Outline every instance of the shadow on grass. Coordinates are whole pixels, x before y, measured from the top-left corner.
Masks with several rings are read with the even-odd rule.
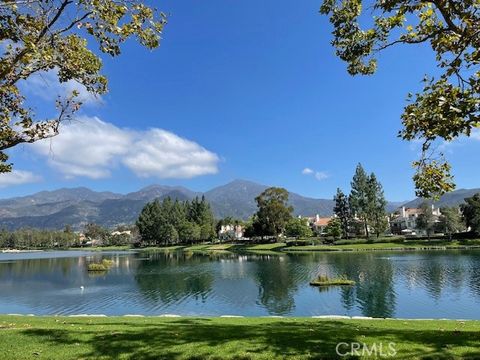
[[[211,358],[209,359],[292,358],[326,359],[337,358],[335,349],[338,342],[383,343],[385,348],[390,341],[396,343],[398,353],[395,358],[402,359],[419,358],[423,359],[480,358],[480,343],[478,331],[452,331],[401,329],[364,325],[360,322],[336,321],[270,321],[252,322],[221,321],[209,319],[183,319],[156,323],[150,320],[143,324],[120,322],[109,322],[98,324],[78,323],[83,330],[65,329],[26,329],[21,333],[34,337],[39,341],[49,342],[51,346],[60,347],[82,344],[87,352],[85,356],[91,358],[174,359],[179,358],[198,359]]]

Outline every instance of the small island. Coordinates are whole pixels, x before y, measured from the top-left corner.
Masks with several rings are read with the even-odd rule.
[[[347,279],[346,277],[342,276],[335,278],[330,278],[326,275],[318,275],[316,279],[312,280],[310,283],[311,286],[351,286],[355,285],[355,281]]]
[[[87,270],[90,272],[104,272],[108,271],[113,264],[113,260],[103,259],[102,262],[98,263],[92,263],[88,265]]]

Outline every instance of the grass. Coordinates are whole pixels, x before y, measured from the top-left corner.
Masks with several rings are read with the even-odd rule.
[[[284,243],[270,243],[268,244],[264,244],[250,245],[242,248],[242,249],[251,251],[266,250],[271,250],[269,251],[275,250],[279,250],[285,247],[287,245]]]
[[[400,238],[391,237],[378,239],[374,238],[369,240],[361,239],[339,240],[335,244],[327,245],[322,244],[318,245],[307,245],[289,246],[285,243],[254,244],[250,245],[226,244],[200,244],[187,246],[183,245],[160,247],[150,247],[135,249],[128,246],[119,246],[76,248],[72,248],[68,250],[110,251],[134,250],[145,251],[176,251],[178,250],[200,252],[217,251],[234,251],[238,250],[245,251],[284,251],[288,252],[299,251],[346,251],[389,250],[423,250],[446,249],[457,249],[480,248],[480,239],[447,241],[443,240],[413,240],[400,241]]]
[[[212,245],[207,248],[207,250],[213,251],[220,250],[233,250],[233,249],[238,246],[234,244],[215,244],[217,245]]]
[[[375,243],[358,243],[338,245],[325,245],[303,246],[289,247],[282,250],[286,251],[353,251],[376,250],[412,250],[457,249],[473,248],[480,247],[480,242],[473,240],[469,241],[410,241],[402,243],[395,242]]]
[[[480,358],[480,321],[448,321],[321,319],[303,318],[194,318],[114,317],[110,318],[38,317],[0,316],[0,345],[2,359],[212,359],[321,359],[337,358],[335,348],[339,342],[358,342],[373,345],[395,343],[398,359],[425,359]]]
[[[203,244],[201,245],[195,245],[187,246],[182,249],[184,251],[207,251],[209,247],[214,246],[212,245]]]
[[[179,245],[175,246],[165,246],[161,247],[155,246],[151,246],[142,248],[138,248],[137,250],[142,251],[175,251],[180,250],[185,248],[185,246],[183,245]]]
[[[347,279],[346,277],[342,276],[341,276],[337,278],[329,278],[328,276],[324,275],[318,275],[316,279],[312,280],[309,285],[316,286],[350,286],[355,285],[355,281]]]

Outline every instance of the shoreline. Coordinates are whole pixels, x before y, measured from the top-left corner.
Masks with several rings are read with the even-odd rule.
[[[405,245],[407,244],[385,243],[380,242],[376,243],[331,245],[315,245],[287,246],[283,243],[263,244],[248,245],[240,244],[215,244],[166,246],[139,248],[124,246],[88,247],[57,249],[31,249],[27,250],[13,249],[0,249],[0,253],[10,254],[23,253],[78,251],[103,252],[115,251],[146,252],[150,251],[167,252],[174,251],[206,253],[224,252],[241,253],[259,253],[266,252],[279,254],[298,253],[311,253],[320,252],[324,253],[333,252],[357,252],[400,251],[408,252],[415,251],[435,251],[458,250],[476,250],[480,249],[480,244],[465,245],[457,244],[433,245],[419,244]]]
[[[45,250],[35,249],[29,250],[11,249],[2,249],[0,252],[3,253],[22,253],[39,252],[47,251],[49,250]]]
[[[230,314],[216,315],[188,315],[170,314],[168,313],[156,315],[130,314],[116,315],[94,314],[80,314],[58,315],[41,315],[31,314],[10,313],[4,314],[0,313],[0,318],[11,317],[50,319],[55,318],[97,318],[108,319],[133,318],[156,319],[160,318],[191,319],[283,319],[287,320],[292,319],[301,319],[305,320],[310,319],[338,320],[383,321],[423,321],[428,322],[432,321],[459,322],[478,322],[480,325],[480,319],[462,319],[440,318],[381,318],[357,315],[353,316],[343,315],[323,315],[301,316],[266,315],[254,316],[234,315]]]

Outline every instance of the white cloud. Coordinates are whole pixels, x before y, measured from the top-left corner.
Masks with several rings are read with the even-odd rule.
[[[303,175],[310,175],[314,173],[314,171],[312,169],[308,168],[304,168],[302,172]]]
[[[107,177],[110,175],[110,169],[115,166],[118,161],[118,157],[128,153],[131,140],[131,134],[127,131],[120,129],[113,125],[102,121],[98,118],[80,117],[75,120],[61,127],[60,131],[60,135],[50,139],[39,141],[33,144],[34,150],[41,155],[47,157],[49,165],[55,168],[68,177],[83,176],[95,179]]]
[[[190,178],[201,175],[217,173],[219,160],[218,156],[194,142],[162,129],[155,128],[145,131],[135,131],[124,128],[120,128],[96,118],[81,117],[77,120],[63,126],[59,135],[51,139],[40,141],[32,145],[35,151],[39,154],[46,157],[49,164],[67,177],[83,176],[95,179],[111,176],[111,170],[122,164],[139,176],[144,177],[171,178]]]
[[[16,170],[11,171],[13,172],[8,173],[4,173],[0,174],[0,188],[16,185],[31,183],[38,182],[42,178],[28,171]]]
[[[302,174],[308,176],[312,176],[319,181],[325,180],[326,179],[330,177],[330,176],[327,172],[323,171],[316,171],[312,169],[307,167],[302,170]]]
[[[39,72],[32,75],[25,80],[22,86],[24,87],[25,91],[44,100],[50,101],[54,101],[59,97],[64,98],[70,96],[73,91],[77,91],[79,95],[76,99],[86,105],[97,104],[103,102],[100,96],[90,93],[83,85],[74,80],[70,80],[62,83],[58,80],[58,69],[51,69],[53,70]]]
[[[201,175],[216,173],[219,159],[217,155],[205,149],[196,143],[192,141],[182,138],[170,132],[160,129],[151,129],[133,143],[133,147],[134,151],[129,152],[122,162],[139,176],[144,177],[152,176],[162,178],[190,178]]]
[[[325,179],[329,178],[329,174],[323,171],[318,171],[316,172],[315,173],[315,178],[320,181],[325,180]]]

